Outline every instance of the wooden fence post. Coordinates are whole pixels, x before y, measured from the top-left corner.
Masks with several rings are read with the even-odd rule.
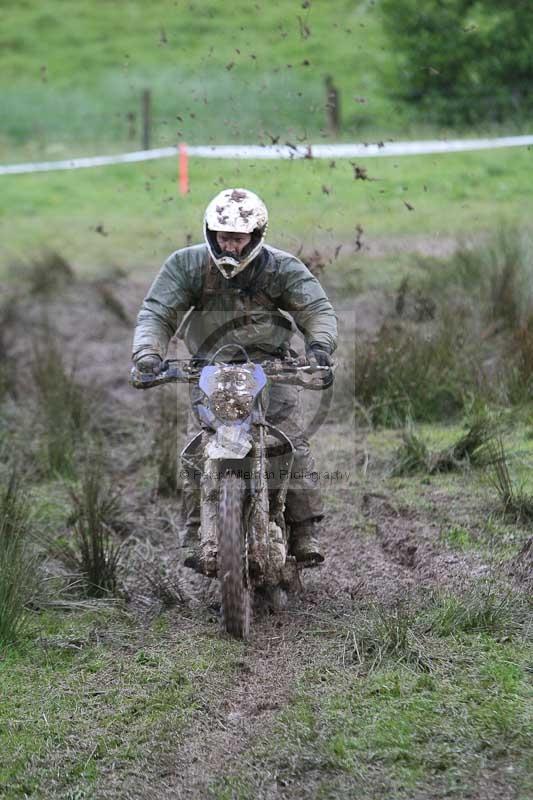
[[[325,104],[327,123],[329,132],[336,136],[339,134],[340,126],[340,101],[339,92],[333,83],[333,79],[328,74],[325,78],[326,96],[326,104]]]
[[[142,150],[150,150],[151,128],[151,92],[148,88],[142,91],[141,105],[142,127]]]

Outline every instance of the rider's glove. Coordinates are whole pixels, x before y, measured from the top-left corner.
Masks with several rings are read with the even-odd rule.
[[[148,354],[139,357],[135,362],[135,367],[139,372],[157,375],[161,370],[162,360],[160,356],[155,354]]]
[[[314,358],[319,367],[331,367],[333,363],[329,348],[325,345],[313,343],[307,347],[307,355],[308,359]]]

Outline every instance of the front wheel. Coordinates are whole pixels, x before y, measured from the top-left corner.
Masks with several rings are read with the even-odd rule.
[[[222,601],[223,623],[225,629],[230,635],[243,639],[248,638],[250,625],[250,591],[248,580],[243,522],[243,508],[245,492],[245,482],[240,478],[229,473],[221,480],[220,489],[218,524],[218,569]]]

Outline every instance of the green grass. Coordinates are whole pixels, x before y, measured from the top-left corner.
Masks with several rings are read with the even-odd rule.
[[[286,139],[326,136],[324,76],[331,74],[341,95],[341,138],[367,139],[421,134],[420,124],[415,132],[405,106],[387,97],[385,83],[393,68],[390,45],[384,35],[380,3],[346,0],[305,4],[300,0],[278,0],[254,5],[238,0],[229,8],[215,0],[176,3],[171,0],[153,0],[148,11],[142,0],[125,0],[112,4],[99,0],[50,0],[44,8],[32,2],[18,3],[9,0],[3,4],[1,87],[4,113],[0,137],[5,159],[16,154],[29,160],[39,153],[66,154],[104,144],[113,147],[128,140],[140,142],[139,121],[140,93],[147,86],[153,91],[153,145],[174,143],[178,138],[197,143],[211,141],[269,141],[269,134]],[[434,127],[423,132],[427,135],[450,133]],[[505,130],[514,130],[513,120],[509,120]],[[128,121],[128,114],[137,114],[135,122]]]
[[[169,0],[156,0],[147,11],[141,0],[122,0],[118,3],[50,0],[45,9],[34,3],[4,3],[0,80],[4,112],[0,129],[1,161],[56,159],[77,155],[139,148],[139,119],[132,139],[128,139],[128,113],[138,113],[140,89],[150,85],[154,94],[154,146],[174,143],[180,139],[193,143],[241,141],[270,143],[269,135],[280,137],[280,142],[325,139],[323,76],[331,71],[341,91],[343,121],[342,138],[352,140],[455,135],[453,131],[414,129],[402,108],[391,107],[384,94],[381,75],[390,62],[378,4],[345,0],[304,6],[299,0],[281,0],[252,7],[240,0],[229,11],[215,0],[177,4]],[[113,267],[152,272],[171,250],[201,237],[201,218],[209,198],[223,186],[241,184],[258,190],[271,210],[270,242],[294,251],[302,245],[332,254],[340,243],[344,246],[331,271],[331,280],[343,288],[358,289],[369,283],[387,284],[410,271],[414,260],[404,253],[378,255],[382,237],[433,237],[436,248],[440,237],[468,235],[493,228],[504,215],[511,223],[527,223],[531,150],[516,150],[364,161],[371,181],[356,180],[349,161],[290,163],[283,162],[191,161],[191,193],[185,200],[177,193],[175,160],[60,173],[1,177],[0,278],[16,272],[16,260],[38,256],[46,246],[58,252],[79,271],[104,275]],[[370,247],[370,260],[350,253],[360,224],[365,245]]]
[[[498,777],[518,798],[527,796],[531,738],[530,692],[527,674],[527,649],[523,644],[499,642],[487,632],[464,634],[456,632],[450,635],[425,637],[424,648],[429,658],[420,669],[403,661],[393,649],[369,673],[354,652],[355,667],[344,647],[343,666],[336,666],[335,644],[331,647],[328,668],[307,670],[289,707],[279,714],[270,738],[259,741],[247,756],[247,765],[224,776],[212,786],[211,798],[235,797],[246,800],[257,795],[261,775],[269,775],[279,786],[301,791],[303,797],[331,798],[356,795],[361,798],[431,796],[463,797],[478,787],[484,775]]]
[[[445,557],[478,557],[491,567],[503,562],[493,581],[473,576],[471,584],[442,596],[426,592],[393,606],[372,603],[363,592],[352,602],[346,593],[322,584],[316,605],[316,588],[307,593],[301,618],[280,617],[276,625],[266,619],[257,619],[256,638],[248,645],[221,639],[204,606],[196,613],[181,605],[151,623],[127,615],[120,605],[100,604],[81,612],[33,614],[30,628],[17,650],[11,648],[0,663],[0,745],[3,755],[0,771],[0,792],[9,800],[25,796],[60,798],[126,797],[142,773],[144,788],[153,777],[154,793],[165,791],[166,781],[182,789],[176,767],[190,737],[199,736],[210,725],[226,726],[238,738],[227,715],[242,701],[246,712],[242,719],[245,753],[229,748],[228,759],[205,766],[212,779],[207,796],[221,800],[258,798],[271,786],[303,798],[359,797],[363,799],[449,796],[458,800],[495,781],[525,800],[530,740],[527,645],[523,638],[524,601],[506,580],[506,565],[530,534],[495,514],[489,530],[486,520],[493,498],[477,471],[435,477],[425,484],[417,478],[393,479],[387,476],[400,431],[372,430],[360,449],[362,431],[356,431],[357,450],[348,425],[322,427],[314,444],[320,469],[349,469],[350,480],[325,487],[333,525],[367,525],[369,547],[390,519],[434,526],[433,546]],[[263,719],[248,708],[247,681],[258,677],[242,667],[273,656],[275,681],[287,681],[287,692]],[[61,532],[66,512],[58,484],[42,483],[32,490],[34,512],[45,530]],[[533,447],[530,416],[525,410],[515,416],[507,441],[526,463]],[[459,425],[423,425],[420,430],[432,449],[447,448],[465,432]],[[362,520],[361,497],[366,490],[387,501]],[[141,472],[131,477],[137,490],[132,502],[145,502],[158,477],[141,489]],[[284,648],[295,654],[294,670],[279,668]],[[364,474],[355,458],[367,447],[371,456]],[[164,528],[146,527],[143,519],[139,528],[157,541]],[[199,754],[211,753],[209,741],[199,745]],[[362,535],[354,547],[366,547]]]
[[[338,161],[333,168],[328,161],[278,162],[191,161],[191,193],[184,198],[177,193],[175,160],[67,172],[3,177],[0,207],[2,241],[0,267],[7,276],[19,261],[38,255],[44,247],[58,251],[78,272],[106,275],[114,265],[151,274],[173,249],[201,239],[202,216],[209,199],[225,185],[243,185],[259,191],[270,209],[271,225],[267,241],[295,252],[304,244],[307,251],[316,248],[332,257],[337,244],[345,245],[328,271],[339,285],[355,288],[398,281],[413,264],[404,254],[374,257],[383,238],[397,238],[399,249],[410,249],[401,239],[407,236],[421,237],[438,248],[440,237],[468,236],[498,227],[504,214],[509,223],[528,226],[529,175],[532,154],[526,149],[375,160],[365,162],[376,182],[355,180],[349,161]],[[370,253],[352,254],[358,224],[364,229],[363,243],[370,247]],[[415,209],[409,212],[403,201],[408,201]],[[323,187],[330,187],[330,194],[324,194]]]
[[[125,141],[129,132],[128,113],[138,113],[141,89],[151,87],[154,100],[154,144],[173,143],[178,137],[193,142],[268,139],[267,133],[289,137],[323,134],[325,94],[323,80],[330,71],[341,93],[344,136],[352,136],[372,129],[376,135],[391,135],[391,111],[385,100],[381,74],[388,55],[378,10],[373,4],[343,0],[327,3],[313,3],[306,10],[298,0],[278,0],[253,6],[239,0],[229,9],[215,0],[177,4],[169,0],[154,0],[148,12],[141,0],[121,0],[117,3],[50,0],[45,9],[33,3],[4,3],[2,47],[3,140],[8,153],[16,142],[25,146],[27,154],[37,151],[59,152],[63,148]],[[396,108],[392,121],[394,129],[408,126],[406,115]],[[137,117],[135,141],[141,140]]]
[[[220,691],[231,672],[241,646],[219,640],[206,632],[175,635],[158,624],[143,632],[118,610],[95,609],[69,615],[42,614],[35,618],[33,631],[21,648],[9,651],[0,663],[0,683],[2,698],[0,713],[0,743],[3,755],[0,770],[0,792],[6,799],[26,796],[83,797],[98,796],[98,782],[105,774],[124,780],[134,772],[137,760],[142,757],[147,770],[157,762],[159,766],[182,738],[186,726],[202,701],[202,692],[208,677],[211,691]]]

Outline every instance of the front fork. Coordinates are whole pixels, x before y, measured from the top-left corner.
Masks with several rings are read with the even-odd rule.
[[[206,575],[216,575],[217,539],[217,524],[220,487],[220,472],[221,466],[219,460],[206,458],[200,482],[200,554]]]
[[[247,480],[247,502],[244,507],[243,529],[247,539],[250,571],[259,584],[276,585],[280,583],[288,584],[292,582],[293,565],[287,555],[287,537],[283,516],[285,502],[294,455],[291,443],[283,433],[267,423],[262,422],[255,425],[256,433],[250,453],[243,460],[235,460],[227,467],[236,470],[241,469]],[[200,553],[206,575],[216,575],[217,537],[217,527],[220,480],[224,470],[224,462],[218,459],[204,458],[202,464],[200,482]],[[266,440],[267,430],[280,442],[290,448],[286,466],[287,475],[276,488],[271,507],[269,501],[269,488],[267,474],[267,453]],[[188,456],[200,444],[200,452],[205,454],[207,444],[212,433],[203,430],[182,452],[182,463],[189,468],[198,468]],[[201,436],[201,445],[197,440]]]
[[[244,513],[243,528],[249,548],[249,559],[250,567],[255,576],[263,578],[268,570],[269,554],[269,499],[265,452],[265,431],[263,425],[259,425],[250,453],[241,461],[234,461],[227,467],[236,470],[241,469],[246,479],[248,500],[243,509]],[[216,574],[216,569],[218,508],[220,488],[220,478],[224,470],[224,462],[216,459],[205,458],[200,481],[200,547],[202,560],[206,574]],[[202,449],[205,453],[206,440],[202,440]],[[206,437],[213,434],[204,434]]]

